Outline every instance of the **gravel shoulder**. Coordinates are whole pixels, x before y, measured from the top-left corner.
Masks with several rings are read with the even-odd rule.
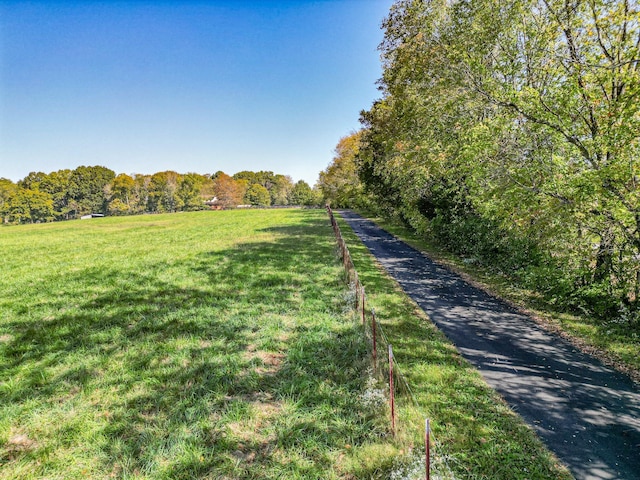
[[[563,339],[545,330],[528,317],[506,303],[467,283],[460,277],[432,261],[426,256],[353,212],[343,211],[341,215],[380,263],[453,343],[465,358],[478,368],[485,379],[538,434],[552,451],[564,462],[577,479],[640,479],[640,392],[629,377],[606,366],[597,359],[582,352]]]

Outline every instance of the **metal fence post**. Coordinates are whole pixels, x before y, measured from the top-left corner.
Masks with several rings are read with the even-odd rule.
[[[389,375],[390,397],[391,420],[392,428],[392,433],[395,438],[396,429],[395,406],[394,384],[393,375],[393,355],[392,346],[390,343],[388,347],[389,365]]]
[[[425,418],[425,454],[426,480],[430,480],[430,420]]]
[[[372,341],[373,353],[372,351],[373,356],[374,372],[377,371],[377,330],[375,313],[375,309],[372,309]]]
[[[365,289],[363,285],[361,285],[361,289],[362,311],[362,318],[363,328],[365,325],[366,320],[365,317]]]

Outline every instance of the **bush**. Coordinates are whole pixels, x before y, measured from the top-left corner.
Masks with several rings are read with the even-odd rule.
[[[540,264],[542,256],[535,244],[528,239],[516,236],[512,233],[506,231],[494,222],[474,214],[467,214],[463,216],[452,216],[446,217],[442,215],[436,216],[431,223],[432,232],[436,240],[449,250],[459,255],[476,258],[484,264],[503,272],[512,273],[528,267],[532,265],[536,266]]]

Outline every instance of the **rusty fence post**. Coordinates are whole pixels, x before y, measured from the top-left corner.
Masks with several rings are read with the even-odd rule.
[[[371,322],[372,332],[372,351],[374,368],[374,372],[378,371],[377,370],[377,330],[375,313],[375,309],[372,309],[372,318]]]
[[[365,311],[365,298],[366,298],[364,285],[361,285],[361,294],[362,314],[362,320],[363,328],[366,324]]]
[[[425,418],[425,456],[426,480],[430,480],[430,420]]]
[[[395,438],[396,430],[395,405],[394,383],[393,374],[393,355],[392,346],[390,343],[388,347],[389,367],[389,376],[390,398],[391,421],[392,429],[392,433]]]
[[[347,275],[347,279],[349,279],[348,262],[348,252],[346,248],[346,244],[344,242],[341,237],[341,247],[343,263],[343,268],[344,268]]]

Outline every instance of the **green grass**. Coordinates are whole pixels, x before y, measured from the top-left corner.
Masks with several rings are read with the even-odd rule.
[[[539,293],[519,287],[510,277],[477,263],[467,263],[461,258],[450,253],[398,223],[375,217],[375,221],[384,228],[416,248],[425,252],[431,257],[479,285],[486,290],[509,301],[530,314],[549,329],[560,334],[583,350],[594,354],[607,363],[630,375],[636,382],[640,382],[640,323],[631,324],[623,319],[602,319],[587,315],[580,315],[556,308],[554,304],[548,301]]]
[[[397,443],[398,453],[403,453],[411,459],[406,453],[422,444],[424,419],[430,417],[436,443],[436,459],[439,463],[444,457],[449,468],[455,472],[458,478],[519,480],[573,478],[548,451],[533,432],[484,381],[476,369],[463,359],[455,348],[429,320],[414,302],[401,292],[396,282],[386,275],[344,221],[338,220],[361,281],[365,285],[368,305],[375,309],[377,318],[393,346],[394,354],[412,392],[402,391],[402,383],[398,381],[399,429]]]
[[[125,479],[350,479],[387,478],[411,450],[420,450],[421,415],[400,394],[401,424],[397,440],[390,437],[385,407],[369,408],[363,400],[367,381],[367,345],[351,308],[331,230],[323,210],[269,210],[191,213],[102,219],[0,229],[0,292],[0,479],[114,478]],[[344,229],[372,304],[377,308],[421,408],[431,416],[440,450],[461,478],[512,479],[567,478],[532,433],[506,407],[387,276],[383,275],[360,243]]]
[[[0,478],[6,479],[31,478],[346,478],[355,468],[365,476],[374,476],[391,458],[380,457],[362,466],[357,453],[358,447],[388,441],[379,433],[375,417],[363,415],[359,398],[363,383],[363,347],[350,311],[345,310],[343,285],[331,232],[324,211],[275,210],[255,212],[212,212],[103,219],[0,229],[0,249],[4,255],[0,273]]]

